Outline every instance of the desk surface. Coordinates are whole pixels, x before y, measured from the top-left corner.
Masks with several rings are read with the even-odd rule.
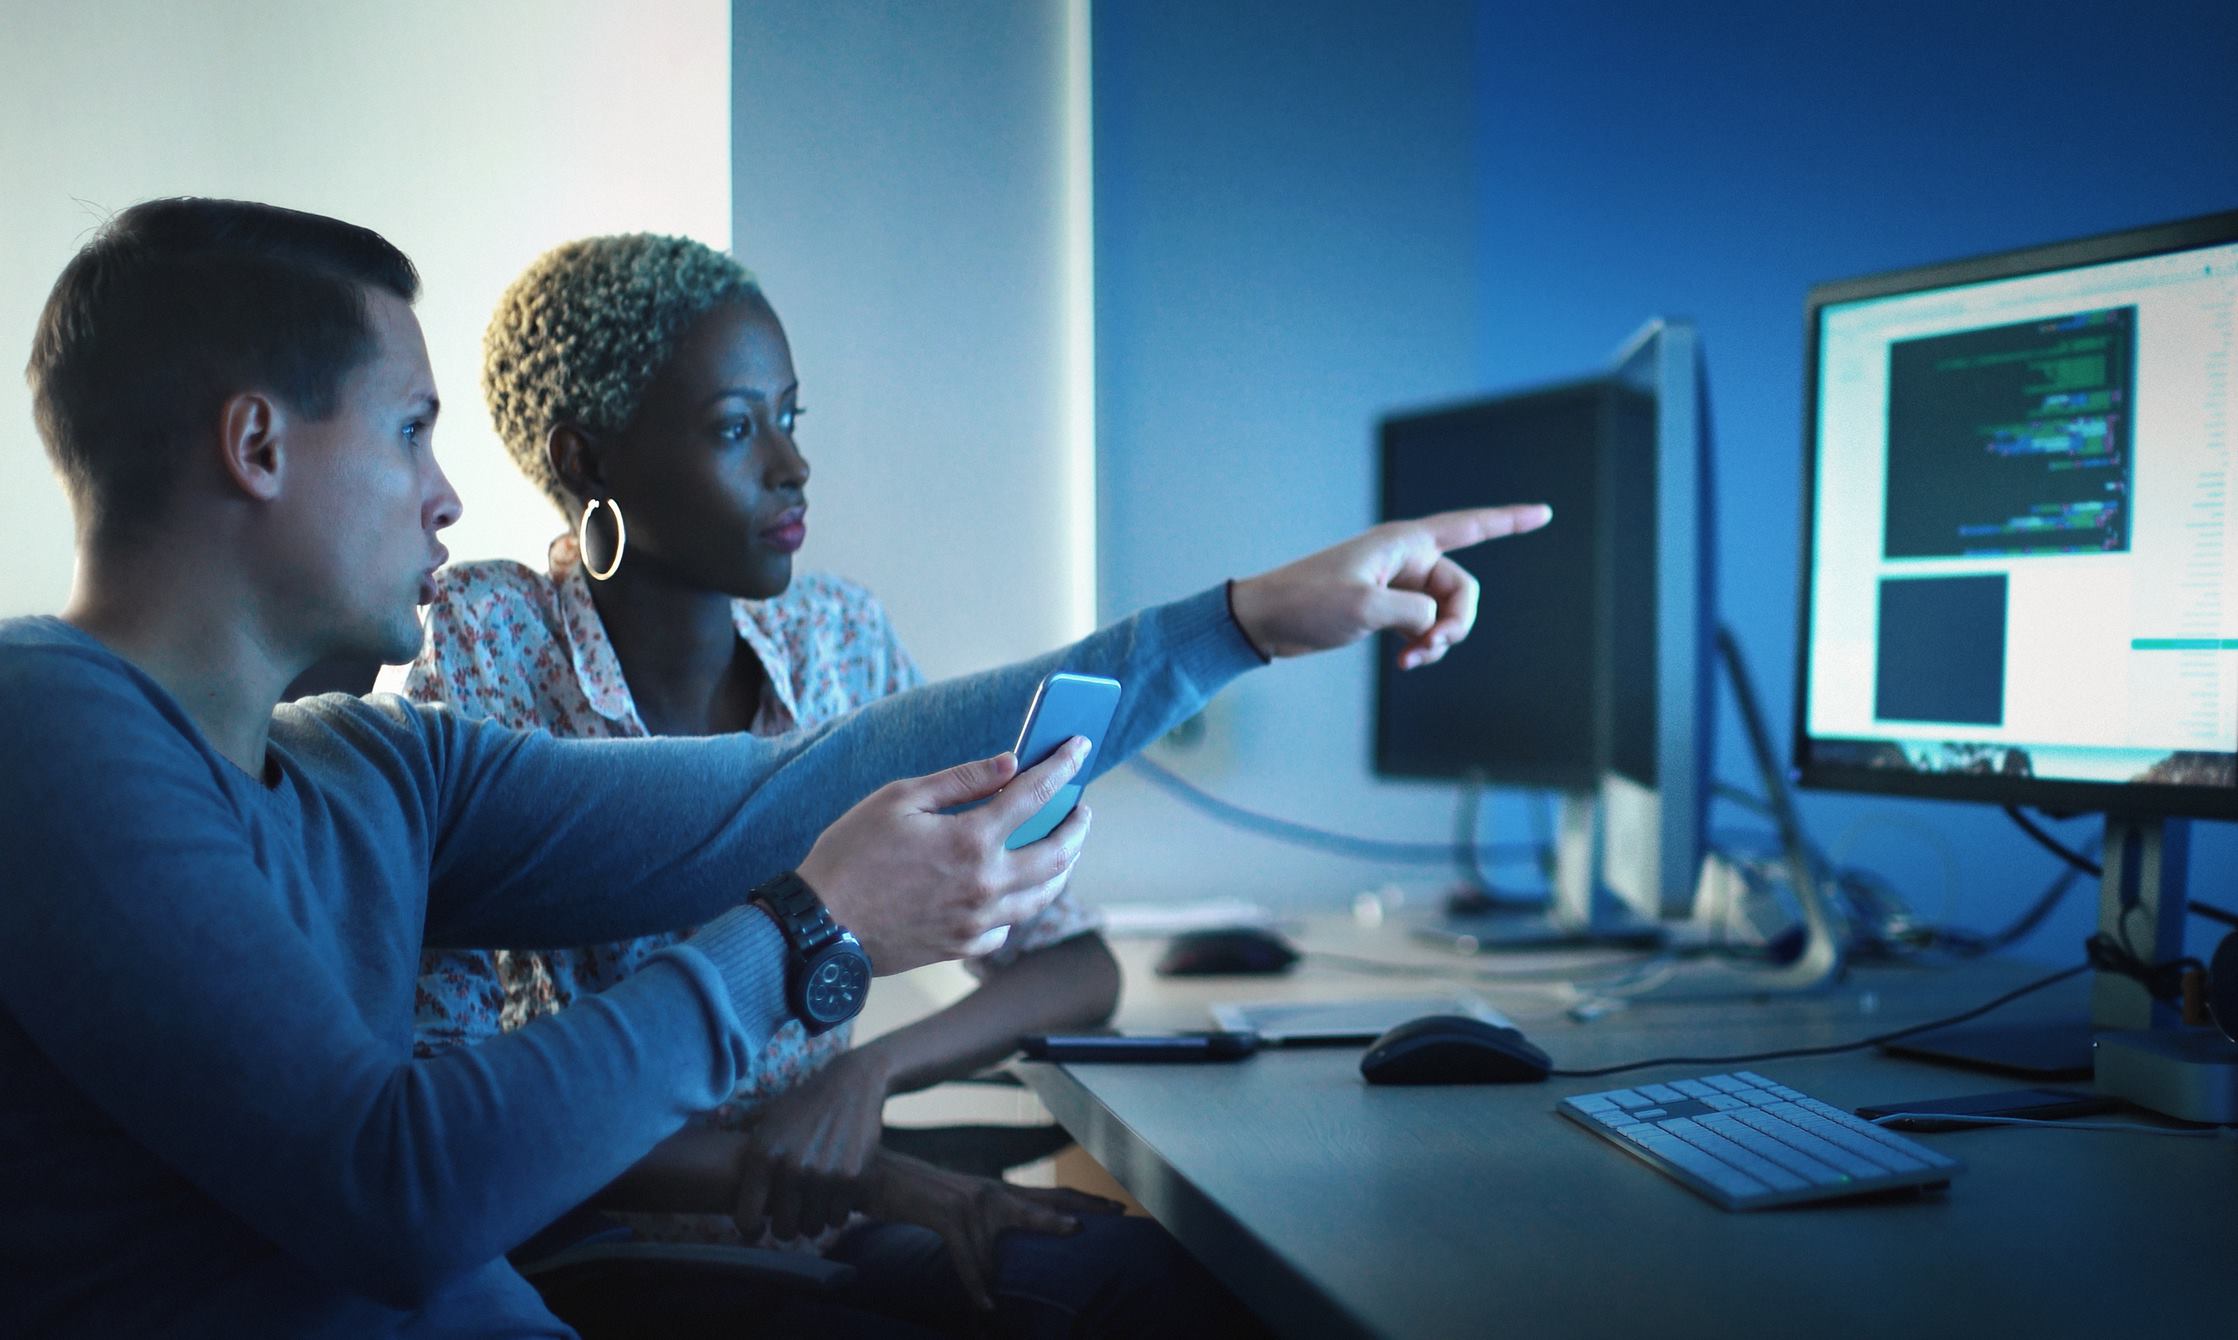
[[[1360,1081],[1354,1049],[1273,1051],[1227,1066],[1020,1065],[1020,1073],[1079,1142],[1268,1322],[1288,1335],[1809,1335],[1997,1334],[2026,1336],[2117,1335],[2238,1318],[2238,1142],[2020,1129],[1918,1136],[1968,1163],[1948,1191],[1745,1214],[1725,1212],[1555,1114],[1559,1097],[1615,1087],[1636,1077],[1486,1087],[1372,1088]],[[1567,1019],[1546,995],[1478,987],[1566,1067],[1677,1053],[1764,1049],[1841,1041],[1956,1012],[2041,974],[2023,965],[1987,964],[1958,969],[1879,969],[1822,998],[1761,1003],[1637,1006],[1583,1025]],[[1129,985],[1120,1023],[1132,1028],[1201,1027],[1210,1001],[1423,994],[1437,984],[1341,971],[1312,958],[1292,977],[1175,982],[1150,974],[1155,944],[1122,944]],[[1866,1053],[1749,1066],[1840,1106],[2027,1086],[2025,1082]],[[1306,945],[1429,965],[1456,961],[1398,936],[1328,923],[1307,929]],[[1999,1012],[2014,1022],[2084,1009],[2084,989],[2073,982]],[[1727,1068],[1691,1065],[1639,1073],[1641,1083]]]

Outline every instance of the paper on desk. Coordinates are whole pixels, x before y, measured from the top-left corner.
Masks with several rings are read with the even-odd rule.
[[[1466,1015],[1502,1027],[1516,1027],[1510,1019],[1475,994],[1455,993],[1446,995],[1303,1002],[1214,1003],[1210,1012],[1217,1026],[1225,1030],[1256,1032],[1265,1043],[1308,1041],[1348,1041],[1371,1042],[1393,1027],[1412,1019],[1434,1015]]]
[[[1173,935],[1189,931],[1238,927],[1271,927],[1275,921],[1272,911],[1264,905],[1236,899],[1223,899],[1182,902],[1127,902],[1098,904],[1097,910],[1104,916],[1103,932],[1110,937],[1146,938]]]

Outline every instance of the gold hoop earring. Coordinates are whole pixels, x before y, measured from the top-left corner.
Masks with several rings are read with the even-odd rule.
[[[610,563],[603,572],[591,567],[588,557],[588,528],[592,514],[602,505],[601,500],[593,499],[587,504],[578,528],[578,545],[585,572],[594,580],[604,581],[612,577],[620,566],[626,546],[626,528],[618,501],[606,500],[605,504],[612,512],[616,533],[616,545]]]

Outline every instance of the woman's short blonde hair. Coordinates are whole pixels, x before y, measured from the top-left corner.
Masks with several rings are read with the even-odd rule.
[[[566,512],[575,502],[548,462],[545,445],[551,429],[565,422],[602,437],[621,432],[634,421],[649,383],[673,356],[676,341],[693,321],[716,307],[761,296],[753,274],[731,256],[689,238],[648,234],[600,236],[566,243],[542,255],[505,290],[484,336],[482,387],[495,427],[523,473]]]

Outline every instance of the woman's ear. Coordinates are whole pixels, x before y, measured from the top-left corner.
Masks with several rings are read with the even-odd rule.
[[[596,444],[588,433],[574,424],[558,424],[548,432],[545,448],[548,463],[563,486],[578,499],[605,498],[606,490]]]

